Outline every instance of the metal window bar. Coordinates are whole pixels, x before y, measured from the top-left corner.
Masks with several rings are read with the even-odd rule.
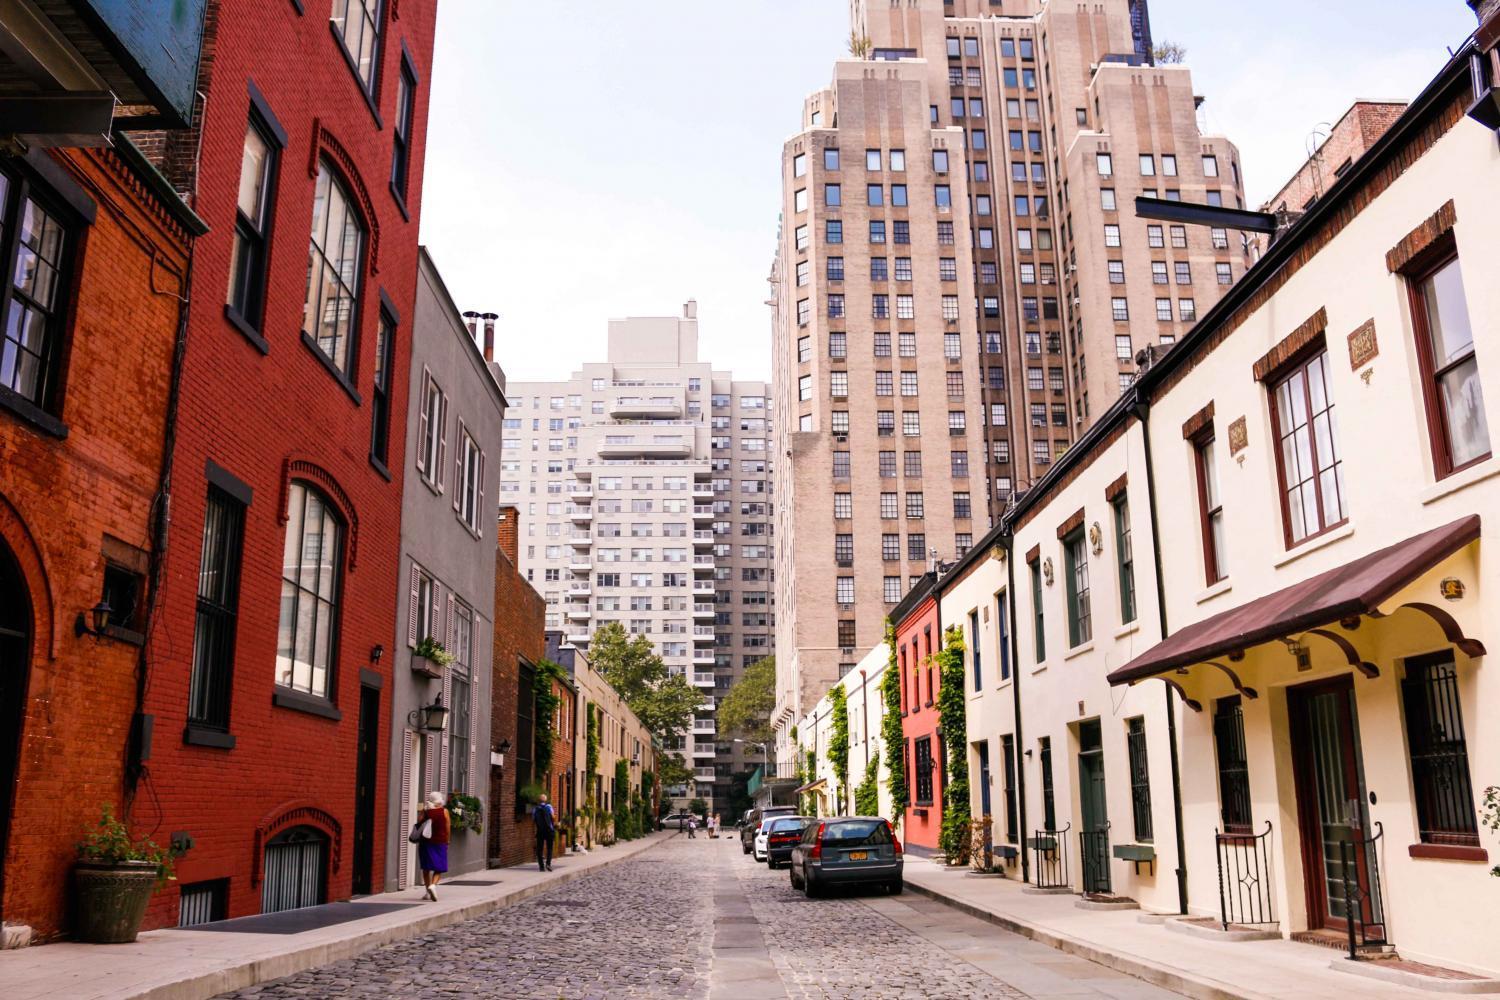
[[[1152,841],[1153,831],[1145,729],[1143,719],[1132,719],[1127,735],[1128,756],[1130,769],[1133,822],[1136,841]]]
[[[1071,887],[1070,873],[1067,856],[1067,840],[1071,827],[1070,823],[1060,830],[1036,829],[1030,845],[1033,851],[1034,861],[1032,868],[1033,884],[1039,889],[1062,889]]]
[[[1229,699],[1221,700],[1213,719],[1221,804],[1221,819],[1226,833],[1248,834],[1252,832],[1247,759],[1242,710],[1239,700],[1235,698],[1230,704]]]
[[[1451,659],[1409,666],[1402,686],[1420,838],[1425,843],[1477,846],[1479,842],[1464,728],[1461,713],[1456,670]]]
[[[1231,925],[1273,924],[1277,922],[1273,902],[1269,841],[1272,825],[1268,820],[1261,834],[1216,831],[1216,850],[1222,927],[1227,931]]]
[[[1106,822],[1103,827],[1093,830],[1079,832],[1081,853],[1083,866],[1083,893],[1088,894],[1108,894],[1112,889],[1110,866],[1110,823]]]
[[[319,833],[299,827],[280,836],[266,847],[262,894],[262,912],[268,913],[317,905],[323,902],[326,841]]]
[[[1357,827],[1348,827],[1348,839],[1338,843],[1342,872],[1342,884],[1348,941],[1349,959],[1356,960],[1360,948],[1388,944],[1378,863],[1379,842],[1383,836],[1383,825],[1377,821],[1375,835],[1365,838]]]

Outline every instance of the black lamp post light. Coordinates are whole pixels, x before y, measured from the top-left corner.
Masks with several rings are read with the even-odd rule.
[[[441,732],[446,729],[450,709],[442,704],[442,695],[438,694],[432,704],[411,711],[408,716],[408,723],[411,727],[420,731]]]
[[[87,614],[87,619],[84,613],[79,613],[76,618],[74,626],[75,636],[80,637],[87,635],[93,636],[97,642],[98,638],[106,637],[106,629],[109,624],[112,608],[106,600],[101,599]]]

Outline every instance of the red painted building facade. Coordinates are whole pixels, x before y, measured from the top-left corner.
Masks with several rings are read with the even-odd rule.
[[[433,0],[336,0],[300,0],[209,0],[199,89],[205,96],[194,132],[165,141],[162,167],[212,229],[197,247],[171,497],[172,530],[158,626],[149,644],[146,709],[155,719],[155,752],[138,792],[137,820],[186,846],[173,887],[155,897],[146,925],[161,926],[285,909],[377,890],[383,882],[391,669],[394,659],[407,374],[415,291],[423,144],[436,4]]]
[[[908,802],[902,825],[904,843],[919,850],[937,851],[942,822],[942,800],[946,774],[946,754],[938,731],[939,717],[937,699],[940,671],[934,655],[941,649],[942,629],[939,613],[936,575],[928,572],[918,582],[891,614],[896,640],[896,662],[902,678],[901,689],[905,762],[908,785]]]

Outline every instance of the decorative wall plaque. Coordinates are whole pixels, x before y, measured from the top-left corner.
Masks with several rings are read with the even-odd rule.
[[[1373,318],[1365,322],[1348,336],[1348,345],[1351,369],[1358,370],[1378,356],[1378,346]]]
[[[1228,439],[1231,457],[1237,454],[1248,446],[1248,435],[1246,418],[1242,416],[1233,421],[1228,427]]]

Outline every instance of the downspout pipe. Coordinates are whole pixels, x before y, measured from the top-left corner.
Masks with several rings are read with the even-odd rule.
[[[1146,490],[1149,510],[1154,574],[1160,634],[1163,641],[1169,636],[1153,460],[1149,422],[1150,403],[1138,392],[1131,410],[1141,424],[1146,474]],[[1164,691],[1169,739],[1172,792],[1177,862],[1175,871],[1178,893],[1179,914],[1186,915],[1188,911],[1188,898],[1180,766],[1174,697],[1171,687],[1164,685]]]
[[[1017,833],[1019,842],[1023,883],[1029,882],[1029,854],[1026,849],[1025,833],[1028,829],[1026,782],[1026,769],[1021,762],[1024,756],[1023,720],[1020,687],[1022,672],[1019,667],[1016,613],[1013,532],[1008,528],[1001,533],[1000,539],[1005,555],[1007,578],[1006,598],[1008,607],[1012,698],[1015,736],[1013,752],[1016,757],[1014,764],[1017,778],[1018,812],[1019,829]]]

